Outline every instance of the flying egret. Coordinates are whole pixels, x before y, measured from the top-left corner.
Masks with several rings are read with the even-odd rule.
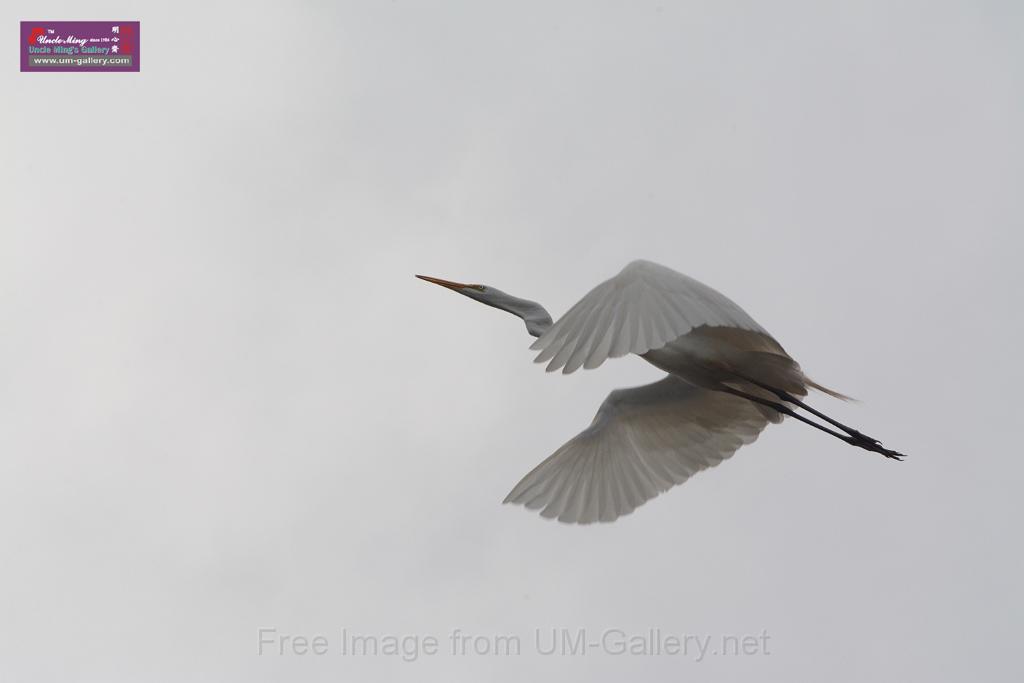
[[[754,441],[767,424],[790,416],[850,444],[898,461],[904,455],[883,447],[880,442],[815,410],[802,401],[810,387],[841,399],[847,398],[810,380],[779,343],[741,308],[719,292],[687,276],[652,262],[637,260],[627,265],[620,273],[595,287],[555,323],[543,306],[484,285],[460,283],[422,275],[416,276],[520,317],[536,340],[530,348],[540,352],[535,360],[564,373],[599,367],[605,360],[633,353],[669,374],[649,385],[611,391],[589,427],[566,443],[523,478],[505,498],[505,503],[516,503],[567,523],[609,522],[633,511],[646,501],[731,456],[739,448]],[[826,426],[798,413],[800,408],[831,426]]]

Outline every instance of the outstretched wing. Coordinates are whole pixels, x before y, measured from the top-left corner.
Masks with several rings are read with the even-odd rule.
[[[608,522],[628,513],[660,493],[682,483],[698,471],[717,465],[744,445],[754,441],[768,422],[765,409],[735,395],[701,389],[670,375],[656,383],[614,391],[605,399],[591,425],[526,475],[503,501],[539,510],[542,515],[570,523]]]
[[[736,304],[712,288],[663,266],[646,261],[634,261],[626,266],[619,274],[595,287],[537,339],[530,348],[541,351],[535,362],[550,361],[546,370],[553,371],[562,368],[567,375],[582,366],[588,369],[597,367],[609,357],[619,357],[630,353],[641,354],[660,347],[701,325],[733,327],[768,334]]]

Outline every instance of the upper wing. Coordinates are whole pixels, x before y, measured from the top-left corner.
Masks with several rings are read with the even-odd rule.
[[[563,372],[570,373],[582,366],[588,369],[597,367],[609,357],[618,357],[630,353],[641,354],[660,347],[701,325],[734,327],[768,334],[736,304],[712,288],[663,266],[645,261],[634,261],[626,266],[619,274],[595,287],[537,339],[530,349],[542,350],[535,360],[539,362],[549,361],[548,372],[564,367]]]
[[[735,395],[701,389],[670,375],[650,385],[613,391],[602,404],[592,424],[526,475],[503,501],[541,510],[541,515],[572,523],[607,522],[627,513],[676,484],[681,484],[698,471],[717,465],[745,444],[753,442],[768,422],[765,409]]]

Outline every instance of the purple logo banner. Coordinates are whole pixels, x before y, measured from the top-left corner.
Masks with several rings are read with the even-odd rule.
[[[140,72],[140,21],[22,21],[20,25],[21,72]]]

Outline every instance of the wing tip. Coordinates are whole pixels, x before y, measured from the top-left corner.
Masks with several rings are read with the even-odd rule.
[[[512,499],[511,493],[502,500],[502,505],[521,505],[525,510],[536,513],[544,519],[556,521],[564,525],[587,526],[597,524],[609,524],[630,515],[637,509],[658,496],[656,495],[632,508],[620,511],[611,510],[605,511],[600,511],[595,515],[576,515],[567,510],[549,509],[550,505],[540,505],[533,507],[522,501]]]

